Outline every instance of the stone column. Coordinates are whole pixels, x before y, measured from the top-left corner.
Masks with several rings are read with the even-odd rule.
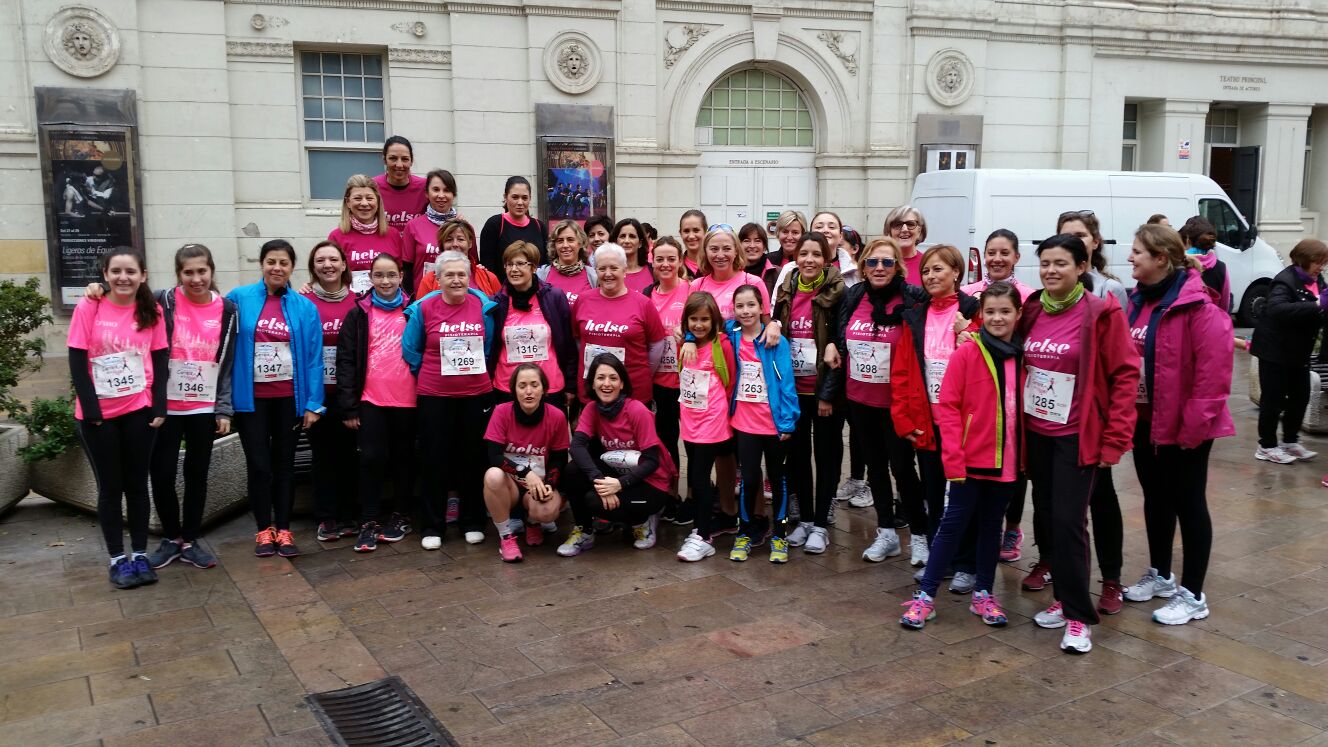
[[[1301,201],[1304,170],[1304,152],[1306,131],[1313,108],[1308,105],[1271,103],[1252,110],[1242,122],[1241,144],[1260,146],[1260,172],[1257,217],[1260,233],[1267,242],[1287,252],[1303,235]]]
[[[1205,134],[1205,123],[1210,104],[1208,100],[1166,99],[1141,102],[1139,106],[1139,149],[1138,168],[1143,171],[1160,171],[1202,174],[1204,170]],[[1179,149],[1180,143],[1187,140],[1190,144],[1189,159],[1181,159]]]

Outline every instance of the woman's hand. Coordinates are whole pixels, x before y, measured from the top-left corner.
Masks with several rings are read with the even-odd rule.
[[[346,428],[353,430],[358,430],[360,427],[360,420],[357,416],[356,418],[349,418],[344,420],[343,422]]]
[[[541,477],[533,471],[529,471],[524,479],[528,493],[539,502],[546,502],[552,493],[552,487],[543,481]]]
[[[912,443],[916,444],[917,438],[924,433],[920,430],[915,430],[911,433],[905,435],[905,439]]]
[[[974,339],[974,335],[968,331],[963,331],[958,334],[956,341],[957,345],[972,341]]]
[[[313,291],[313,286],[311,282],[306,282],[301,285],[297,292],[301,295],[307,295]]]
[[[782,441],[786,441],[791,438],[792,434],[788,433],[779,433],[778,436],[778,440]]]
[[[320,414],[310,411],[305,411],[301,424],[303,428],[307,430],[320,419]]]
[[[954,324],[954,333],[957,335],[965,331],[971,325],[971,320],[963,317],[961,315],[957,315]]]
[[[782,324],[777,320],[771,320],[766,326],[762,336],[763,342],[767,348],[773,348],[777,347],[782,336]]]
[[[164,423],[165,417],[156,417],[150,421],[149,426],[154,429],[158,428]]]
[[[679,350],[679,361],[685,365],[691,365],[695,364],[697,357],[697,345],[693,342],[684,342]]]
[[[833,405],[831,402],[823,400],[818,400],[817,405],[817,415],[820,417],[829,417],[833,412]]]
[[[216,419],[216,434],[223,436],[230,434],[231,425],[231,421],[228,417],[218,416]]]
[[[89,284],[85,289],[85,297],[95,301],[100,300],[105,294],[105,289],[102,284],[98,282],[94,282]]]
[[[832,343],[827,344],[823,357],[823,361],[832,369],[838,369],[841,364],[841,358],[836,346]]]

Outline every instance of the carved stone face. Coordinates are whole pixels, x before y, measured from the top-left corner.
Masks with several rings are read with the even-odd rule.
[[[74,54],[79,57],[84,58],[91,56],[93,47],[93,41],[90,35],[85,31],[75,29],[69,36],[69,44]]]
[[[561,70],[568,78],[577,79],[587,72],[586,60],[580,46],[576,44],[572,44],[562,49],[559,62]]]
[[[944,65],[940,70],[938,74],[937,80],[942,90],[951,93],[955,92],[961,87],[962,81],[962,74],[958,67],[955,63],[951,62]]]

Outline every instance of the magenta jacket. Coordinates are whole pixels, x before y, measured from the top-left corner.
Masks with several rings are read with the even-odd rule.
[[[1197,270],[1187,269],[1179,287],[1168,292],[1161,302],[1166,308],[1161,314],[1150,350],[1145,350],[1145,375],[1151,377],[1152,420],[1150,426],[1150,442],[1155,445],[1177,445],[1185,449],[1198,448],[1204,441],[1235,435],[1235,429],[1228,407],[1233,365],[1233,328],[1229,314],[1216,304],[1218,293],[1206,286]],[[1137,294],[1131,294],[1129,315],[1132,320],[1140,313],[1141,301]]]

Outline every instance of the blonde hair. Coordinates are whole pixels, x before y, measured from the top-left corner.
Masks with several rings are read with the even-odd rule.
[[[698,277],[710,274],[712,270],[708,258],[707,250],[714,237],[721,235],[726,235],[732,240],[736,252],[741,243],[733,229],[716,226],[706,233],[702,242],[700,255],[697,262],[698,266]],[[735,273],[737,268],[735,263]]]
[[[933,257],[939,257],[941,261],[956,271],[955,287],[958,291],[964,277],[964,259],[962,254],[956,246],[945,244],[937,244],[926,250],[921,259],[920,267],[925,268],[930,262]]]
[[[1135,237],[1151,257],[1165,256],[1169,261],[1170,269],[1174,270],[1191,268],[1202,269],[1198,259],[1186,254],[1183,242],[1179,233],[1172,227],[1159,224],[1144,224],[1135,232]]]
[[[896,272],[901,279],[907,279],[907,270],[905,265],[901,260],[901,248],[893,238],[883,237],[872,241],[859,253],[856,263],[860,277],[865,278],[867,273],[866,260],[877,249],[883,247],[889,248],[895,263]]]
[[[342,233],[350,233],[352,229],[349,201],[352,190],[359,188],[367,188],[372,190],[377,202],[377,220],[378,228],[377,232],[379,236],[386,235],[390,227],[387,220],[381,194],[376,183],[371,177],[361,174],[355,174],[348,179],[343,197],[341,215],[339,227]]]
[[[781,231],[785,229],[794,222],[798,222],[802,228],[803,232],[809,231],[809,225],[805,217],[801,212],[794,210],[786,210],[779,215],[776,224],[776,230]]]
[[[585,230],[578,222],[568,219],[560,222],[554,226],[549,236],[554,242],[562,232],[569,229],[573,230],[575,236],[579,247],[578,254],[578,259],[584,261],[586,247],[588,243],[588,237]]]

